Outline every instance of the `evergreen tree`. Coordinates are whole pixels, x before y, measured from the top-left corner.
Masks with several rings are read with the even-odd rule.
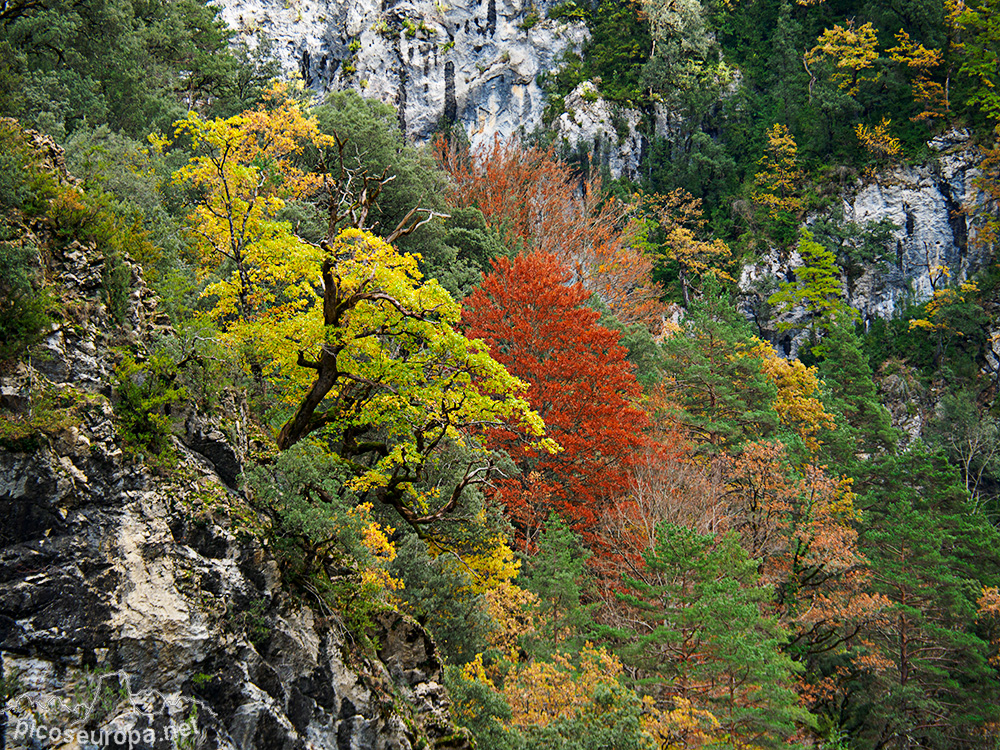
[[[836,319],[841,318],[852,320],[857,317],[857,312],[850,307],[842,297],[840,272],[834,253],[813,240],[813,234],[802,228],[798,249],[803,264],[794,269],[796,282],[780,282],[778,291],[767,301],[781,312],[788,313],[802,307],[807,315],[811,346],[815,352],[820,334],[830,329]],[[787,330],[797,326],[787,321],[779,321],[778,330]]]
[[[825,445],[824,456],[830,459],[832,464],[846,470],[856,463],[858,454],[872,454],[891,449],[896,445],[898,438],[892,427],[889,413],[882,404],[872,377],[872,372],[861,349],[861,343],[850,320],[836,317],[819,347],[823,357],[817,369],[827,388],[824,402],[828,409],[836,414],[837,429],[824,432],[822,439]]]
[[[720,732],[733,747],[782,747],[795,730],[796,724],[812,721],[799,706],[791,684],[796,666],[781,650],[786,634],[773,618],[762,615],[760,606],[772,596],[768,587],[760,586],[756,560],[750,559],[734,535],[703,534],[665,522],[658,527],[655,546],[644,552],[645,569],[639,579],[626,576],[623,600],[633,611],[634,628],[614,632],[617,637],[626,639],[619,651],[625,663],[637,670],[641,683],[662,705],[679,700],[710,711],[721,727]]]
[[[721,450],[733,448],[748,440],[767,436],[777,430],[779,419],[772,406],[777,392],[775,385],[762,371],[760,357],[752,350],[756,344],[750,333],[748,323],[740,316],[710,273],[706,278],[704,293],[700,299],[694,300],[682,328],[664,342],[665,392],[683,409],[676,413],[676,418],[705,453],[714,454]]]
[[[884,458],[877,464],[874,481],[863,499],[869,510],[861,538],[863,551],[869,557],[874,589],[890,598],[892,607],[868,635],[873,649],[864,659],[869,668],[865,679],[857,681],[853,703],[859,706],[857,737],[870,747],[964,749],[982,747],[982,728],[1000,719],[1000,685],[995,668],[988,663],[990,645],[973,630],[979,596],[985,587],[996,585],[1000,578],[1000,534],[981,516],[970,511],[967,494],[958,476],[942,454],[931,452],[919,443],[901,456]]]
[[[15,76],[18,96],[0,96],[6,114],[20,117],[61,140],[85,123],[92,127],[103,124],[134,137],[143,137],[152,129],[165,130],[188,109],[205,109],[231,99],[240,63],[228,51],[229,33],[221,20],[218,9],[203,0],[170,0],[165,2],[114,0],[80,3],[69,0],[50,2],[19,2],[5,5],[0,20],[0,44],[5,44],[7,53],[0,65],[0,78]],[[247,89],[245,102],[255,97]]]
[[[580,539],[558,515],[551,514],[539,538],[537,552],[528,560],[526,588],[538,596],[539,601],[536,622],[536,632],[531,638],[533,652],[544,652],[553,648],[578,650],[583,644],[583,637],[588,628],[591,606],[583,606],[582,600],[587,583],[586,563],[591,554],[583,547]]]

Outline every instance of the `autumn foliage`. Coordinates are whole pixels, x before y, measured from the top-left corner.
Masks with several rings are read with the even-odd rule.
[[[504,497],[513,518],[523,533],[537,527],[553,509],[580,531],[590,532],[601,510],[628,485],[628,466],[635,450],[644,444],[645,413],[631,404],[641,391],[616,333],[596,324],[599,313],[583,305],[590,295],[580,283],[569,284],[570,273],[553,254],[538,252],[516,258],[495,260],[492,271],[464,304],[463,321],[467,336],[484,340],[494,356],[514,375],[530,383],[527,398],[545,421],[548,434],[563,447],[557,454],[542,453],[524,444],[516,433],[500,429],[489,434],[494,447],[509,451],[525,478],[507,488]]]
[[[636,247],[640,226],[633,219],[635,206],[604,195],[599,177],[580,178],[568,164],[557,159],[551,149],[524,146],[515,140],[495,142],[472,153],[438,141],[437,159],[455,182],[451,202],[463,207],[478,207],[490,225],[500,232],[507,246],[552,255],[574,271],[588,291],[597,293],[622,323],[640,322],[656,328],[662,307],[659,301],[660,291],[650,279],[652,262]]]

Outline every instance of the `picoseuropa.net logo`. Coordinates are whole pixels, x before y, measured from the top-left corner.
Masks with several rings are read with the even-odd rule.
[[[7,750],[23,748],[53,748],[76,744],[88,748],[126,748],[140,750],[160,745],[165,741],[175,750],[184,750],[196,747],[198,703],[192,699],[164,694],[154,690],[133,694],[129,673],[120,671],[86,676],[64,695],[35,690],[21,692],[5,704]]]

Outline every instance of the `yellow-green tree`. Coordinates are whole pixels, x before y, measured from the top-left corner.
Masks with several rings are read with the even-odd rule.
[[[494,469],[491,455],[475,437],[484,426],[502,424],[521,431],[540,447],[556,449],[553,443],[540,440],[542,421],[522,397],[527,386],[489,356],[487,347],[456,332],[461,307],[436,280],[423,280],[416,256],[400,252],[361,227],[385,179],[361,173],[309,173],[298,164],[306,146],[343,148],[344,141],[320,135],[314,121],[278,87],[260,108],[232,118],[206,121],[193,114],[177,124],[178,134],[190,136],[194,156],[175,178],[201,191],[189,222],[202,250],[202,271],[214,280],[203,292],[213,303],[210,313],[233,348],[252,352],[251,370],[271,387],[276,411],[288,417],[275,440],[282,451],[308,438],[336,457],[349,476],[343,486],[361,502],[375,501],[394,507],[405,521],[416,527],[438,521],[455,508],[467,487],[486,481]],[[321,196],[329,211],[328,236],[316,246],[295,236],[290,225],[275,218],[288,197]],[[426,483],[448,449],[464,466],[446,488]]]
[[[832,80],[850,96],[856,95],[862,81],[875,80],[868,72],[874,65],[879,56],[877,48],[877,32],[870,22],[855,28],[853,20],[848,20],[844,26],[836,25],[831,29],[825,29],[818,39],[816,46],[807,52],[804,59],[808,67],[825,60],[833,64]]]
[[[758,221],[770,240],[780,246],[786,246],[793,242],[802,211],[802,201],[798,194],[803,175],[797,160],[798,146],[785,124],[777,123],[767,130],[768,143],[764,154],[758,163],[759,169],[754,178],[751,199],[755,207]]]
[[[236,319],[249,324],[272,305],[293,304],[302,307],[310,292],[294,287],[308,265],[318,261],[317,250],[293,236],[290,225],[275,218],[288,199],[314,195],[323,184],[321,175],[303,169],[299,160],[307,147],[333,146],[333,139],[320,133],[314,120],[306,116],[299,104],[289,97],[285,85],[275,85],[258,108],[226,119],[204,120],[195,111],[175,124],[175,138],[188,142],[193,155],[188,163],[174,174],[174,182],[194,188],[198,199],[187,220],[200,257],[202,273],[212,280],[203,293],[218,300],[211,312],[218,322],[230,323]]]
[[[794,269],[796,282],[781,282],[778,291],[769,298],[769,302],[782,312],[790,312],[801,306],[806,312],[812,345],[816,346],[818,335],[834,326],[838,318],[853,320],[858,314],[843,298],[841,288],[841,276],[834,253],[816,242],[809,231],[802,229],[798,250],[803,264]],[[794,323],[783,321],[778,323],[779,330],[787,330],[795,327]]]

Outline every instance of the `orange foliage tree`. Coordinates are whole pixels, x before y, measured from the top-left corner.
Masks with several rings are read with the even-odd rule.
[[[556,454],[543,453],[523,442],[517,433],[500,429],[488,434],[493,446],[508,451],[522,473],[522,481],[507,486],[502,494],[524,543],[531,544],[526,531],[538,529],[552,509],[591,542],[598,515],[628,487],[628,469],[635,451],[645,444],[646,415],[631,403],[641,392],[617,333],[596,324],[600,314],[583,304],[589,296],[580,283],[570,285],[570,273],[553,254],[534,253],[513,259],[499,258],[481,285],[464,303],[463,321],[468,336],[484,340],[495,358],[530,385],[526,396],[547,424],[548,434],[564,449]]]
[[[795,472],[790,469],[784,447],[779,443],[756,443],[748,445],[740,454],[729,459],[726,474],[724,524],[739,533],[745,550],[760,562],[762,581],[775,586],[775,604],[780,622],[791,631],[790,649],[806,662],[859,640],[865,629],[883,619],[890,602],[884,595],[871,593],[871,572],[866,558],[859,550],[852,480],[832,476],[822,467],[808,465]],[[814,704],[831,698],[838,686],[835,678],[827,684],[800,685],[800,692]]]
[[[626,324],[639,322],[655,328],[659,323],[662,308],[659,288],[651,280],[652,263],[639,248],[640,225],[633,217],[637,206],[604,196],[599,177],[580,178],[569,165],[557,159],[552,148],[526,147],[515,140],[497,141],[473,153],[438,140],[436,151],[437,160],[455,181],[451,201],[460,207],[479,207],[490,226],[499,230],[507,246],[551,254],[575,272],[587,290],[598,294],[620,321]]]

